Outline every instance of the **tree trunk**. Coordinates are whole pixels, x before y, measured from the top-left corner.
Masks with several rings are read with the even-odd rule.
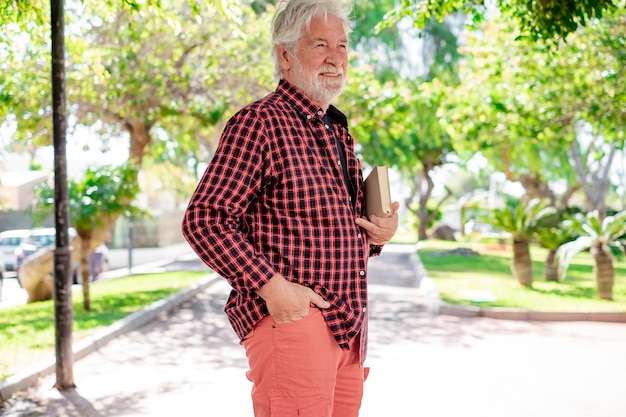
[[[146,147],[152,142],[150,132],[152,126],[141,121],[137,120],[125,120],[125,127],[130,135],[130,146],[129,159],[134,159],[140,166],[144,155]]]
[[[545,198],[549,200],[551,206],[555,206],[556,198],[553,192],[545,182],[541,178],[534,174],[529,173],[520,176],[519,180],[522,185],[526,190],[528,195],[539,198]]]
[[[557,282],[559,281],[558,271],[559,269],[559,265],[556,256],[557,249],[550,249],[547,256],[544,266],[545,279],[546,281]]]
[[[612,255],[606,252],[603,248],[601,243],[598,243],[591,248],[591,254],[594,259],[594,266],[593,271],[597,286],[597,290],[599,298],[609,300],[613,300],[613,286],[615,273]]]
[[[50,4],[51,16],[51,67],[52,89],[53,126],[55,188],[55,212],[56,246],[54,254],[54,299],[56,374],[55,387],[60,390],[67,390],[75,387],[73,378],[72,328],[73,318],[73,309],[71,297],[71,280],[70,275],[71,255],[69,246],[68,225],[69,227],[67,173],[66,142],[66,109],[64,19],[64,0],[51,0]]]
[[[78,271],[82,288],[83,298],[83,307],[85,311],[90,311],[90,278],[89,257],[93,251],[90,248],[91,242],[90,233],[87,235],[81,235],[80,244],[81,244],[80,259],[79,267]]]
[[[90,285],[92,272],[90,266],[90,258],[97,247],[105,241],[119,215],[114,215],[110,216],[105,216],[100,219],[100,226],[93,230],[81,229],[77,231],[79,237],[78,241],[80,245],[78,277],[79,275],[83,294],[83,307],[85,311],[90,311]]]
[[[533,279],[532,261],[531,260],[529,246],[529,242],[525,239],[520,240],[514,239],[513,242],[513,258],[511,262],[511,268],[513,275],[518,281],[522,285],[526,287],[532,287]]]
[[[427,160],[421,160],[424,167],[417,180],[419,183],[419,197],[418,220],[419,220],[418,227],[418,240],[424,240],[428,239],[428,227],[432,221],[436,218],[438,213],[429,213],[428,208],[428,203],[434,189],[434,183],[430,175],[432,164]],[[424,182],[427,187],[424,187]]]

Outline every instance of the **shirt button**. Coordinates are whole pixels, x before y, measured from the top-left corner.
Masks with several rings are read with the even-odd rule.
[[[339,160],[337,161],[339,166],[341,166],[341,161]]]
[[[330,129],[330,126],[327,124],[325,124],[326,129]]]
[[[321,116],[322,114],[323,116],[323,112],[321,110],[316,113]]]
[[[362,311],[365,312],[367,311],[367,307],[363,307]]]
[[[359,272],[360,276],[365,276],[365,271],[362,270]]]
[[[360,233],[357,235],[358,239],[361,239],[362,237],[362,236]]]

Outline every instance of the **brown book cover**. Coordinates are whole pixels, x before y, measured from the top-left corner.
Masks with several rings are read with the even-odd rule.
[[[374,215],[381,217],[389,217],[393,213],[391,198],[388,171],[388,167],[384,166],[376,166],[367,177],[364,184],[365,188],[365,205],[364,212],[367,217]]]

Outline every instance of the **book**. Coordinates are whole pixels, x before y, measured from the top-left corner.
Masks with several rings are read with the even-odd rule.
[[[365,203],[364,212],[367,217],[374,215],[378,217],[387,217],[391,216],[393,212],[391,198],[388,171],[388,166],[376,166],[367,177],[364,184],[365,190]]]

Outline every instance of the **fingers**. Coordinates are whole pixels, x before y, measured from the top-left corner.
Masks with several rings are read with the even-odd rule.
[[[311,290],[312,295],[311,298],[311,303],[312,303],[318,307],[318,308],[325,309],[329,308],[331,306],[329,302],[324,299],[318,294]]]
[[[280,292],[273,292],[271,297],[268,297],[268,293],[264,291],[266,304],[269,312],[276,324],[284,324],[300,320],[308,315],[312,304],[322,309],[330,308],[330,303],[310,288],[294,282],[289,282],[285,280]]]
[[[364,218],[356,218],[355,223],[365,230],[370,240],[370,243],[379,245],[388,242],[394,235],[398,226],[398,211],[400,206],[399,202],[395,202],[392,204],[393,212],[390,217],[384,217],[370,216],[370,219]]]

